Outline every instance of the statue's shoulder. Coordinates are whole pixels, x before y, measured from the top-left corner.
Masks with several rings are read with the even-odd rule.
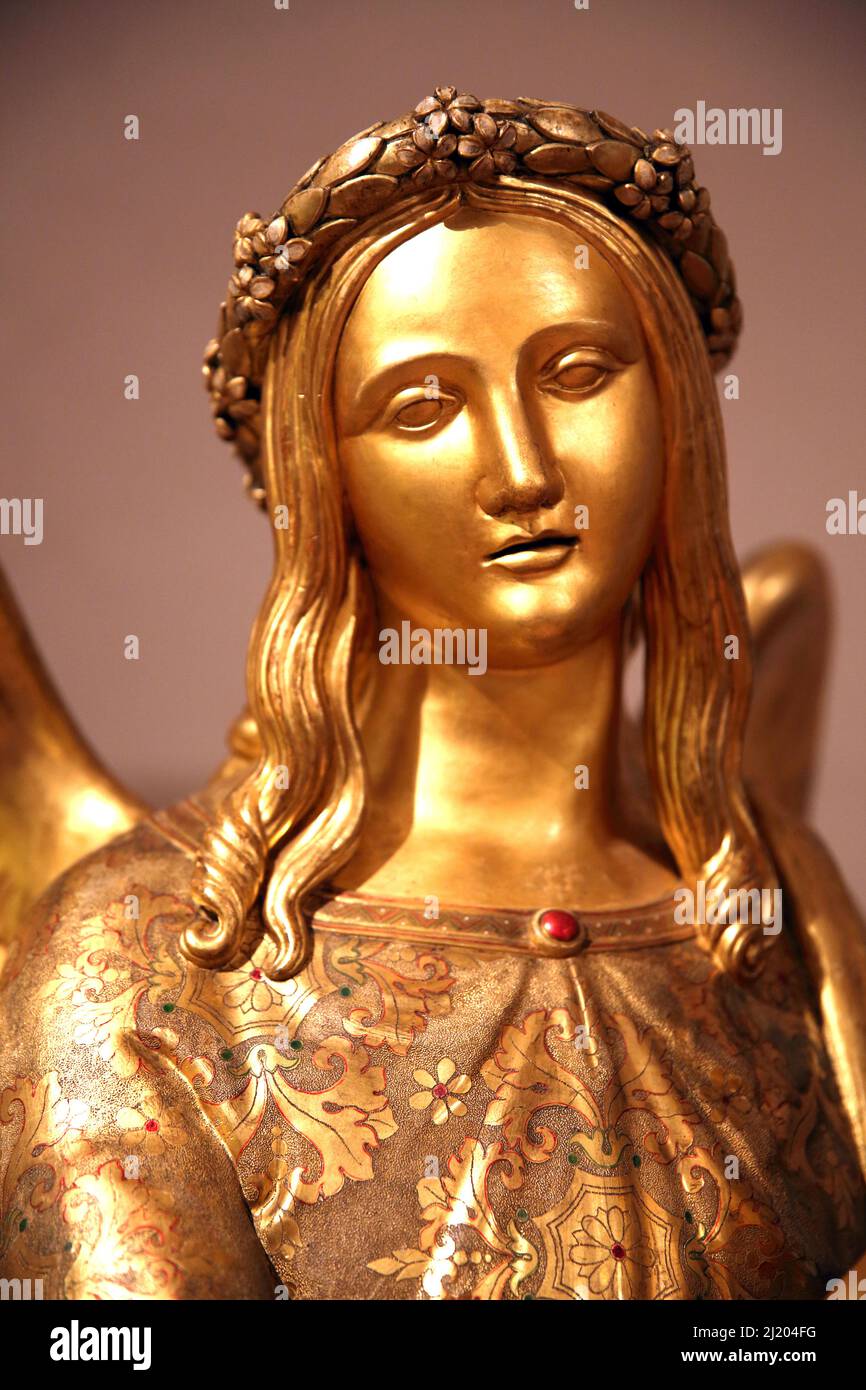
[[[0,1188],[8,1198],[0,1247],[0,1273],[9,1278],[41,1277],[45,1297],[90,1298],[273,1297],[275,1277],[253,1230],[234,1167],[202,1113],[171,1026],[173,1002],[185,985],[188,969],[179,950],[179,934],[195,910],[189,890],[195,855],[154,818],[143,822],[65,871],[31,911],[23,949],[11,958],[0,989]]]
[[[54,880],[28,912],[17,938],[12,942],[2,981],[17,978],[34,956],[44,958],[76,946],[86,925],[86,936],[95,946],[102,929],[110,936],[112,947],[123,949],[129,942],[129,932],[117,932],[118,919],[132,923],[140,917],[142,900],[148,911],[179,917],[194,912],[191,883],[196,857],[207,823],[205,808],[197,798],[191,797],[167,809],[144,816],[132,828],[79,859]]]
[[[75,950],[85,923],[104,913],[113,900],[122,900],[132,893],[134,884],[146,882],[183,891],[183,881],[189,884],[191,866],[177,849],[162,837],[145,821],[79,859],[56,878],[26,912],[17,934],[10,944],[0,983],[4,990],[14,983],[26,989],[27,981],[50,969],[54,960]]]

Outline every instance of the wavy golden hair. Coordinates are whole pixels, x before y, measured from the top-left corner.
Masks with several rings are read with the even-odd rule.
[[[358,839],[365,797],[365,772],[356,719],[373,651],[370,592],[341,484],[331,402],[334,365],[342,328],[367,277],[390,249],[467,204],[480,209],[546,217],[566,225],[609,260],[636,302],[650,349],[665,426],[666,471],[659,532],[641,580],[640,616],[646,643],[644,745],[658,819],[683,879],[723,890],[766,885],[775,878],[746,801],[740,768],[751,678],[749,637],[741,584],[729,531],[722,427],[709,359],[697,316],[669,259],[641,232],[577,187],[502,178],[493,186],[467,184],[412,196],[364,225],[363,235],[322,267],[306,288],[299,310],[283,319],[272,341],[263,388],[263,470],[269,510],[276,523],[273,577],[252,633],[247,658],[248,701],[260,744],[255,764],[224,798],[206,831],[192,885],[204,917],[184,932],[182,949],[198,965],[221,966],[237,954],[247,914],[264,888],[263,923],[274,947],[269,973],[280,980],[296,972],[309,950],[306,899],[349,858]],[[756,967],[765,942],[759,927],[736,923],[702,930],[720,963],[747,973]],[[739,640],[739,660],[726,659],[725,638]]]

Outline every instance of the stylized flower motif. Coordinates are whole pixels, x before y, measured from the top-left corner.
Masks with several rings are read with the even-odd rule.
[[[471,1081],[465,1074],[455,1075],[456,1069],[455,1063],[449,1058],[444,1058],[438,1063],[435,1077],[425,1070],[416,1070],[412,1075],[418,1085],[424,1088],[409,1097],[409,1104],[413,1109],[424,1110],[433,1104],[432,1119],[435,1125],[443,1124],[451,1115],[466,1115],[466,1105],[458,1098],[470,1091]]]
[[[117,1113],[116,1120],[119,1127],[125,1131],[125,1142],[132,1146],[140,1145],[144,1154],[154,1157],[160,1156],[169,1148],[177,1148],[185,1145],[187,1138],[182,1114],[178,1108],[164,1104],[158,1095],[152,1092],[145,1095],[139,1108],[124,1107]]]
[[[267,275],[258,273],[256,267],[245,263],[229,281],[229,293],[235,301],[235,313],[239,323],[244,323],[253,318],[263,321],[272,322],[276,316],[276,311],[272,305],[267,302],[275,291],[275,281]]]
[[[236,972],[240,977],[237,982],[229,988],[223,997],[224,1004],[228,1010],[238,1010],[242,1013],[264,1013],[281,1004],[283,996],[279,988],[270,981],[257,966],[250,969]]]
[[[265,222],[255,214],[247,213],[237,222],[234,244],[234,259],[237,266],[254,263],[259,256],[267,253],[268,248],[265,233]]]
[[[231,421],[241,423],[253,419],[258,413],[260,403],[247,397],[248,381],[244,376],[229,376],[225,368],[220,366],[212,373],[211,388],[214,394],[212,407],[213,411],[219,418],[226,417]]]
[[[456,177],[457,168],[450,158],[457,148],[457,137],[450,133],[437,137],[432,128],[425,122],[416,127],[411,138],[397,148],[397,157],[406,168],[413,171],[411,175],[420,187],[427,186],[437,175],[450,181]]]
[[[715,1066],[710,1071],[706,1079],[700,1086],[700,1092],[706,1107],[707,1119],[714,1124],[720,1123],[726,1119],[744,1115],[750,1111],[751,1103],[747,1096],[742,1093],[743,1080],[733,1073],[726,1073],[720,1066]]]
[[[308,240],[301,238],[295,238],[275,245],[272,251],[274,268],[280,271],[294,271],[306,256],[311,244]],[[262,264],[267,265],[269,258],[265,258]]]
[[[276,317],[276,306],[271,302],[276,292],[278,275],[283,274],[282,290],[299,278],[298,269],[312,246],[306,238],[289,236],[289,222],[281,213],[268,224],[254,214],[246,214],[237,225],[234,247],[234,259],[237,268],[229,283],[229,296],[233,304],[235,321],[242,326],[253,319],[270,325]]]
[[[604,1294],[614,1282],[613,1297],[638,1297],[644,1270],[648,1269],[656,1262],[656,1254],[642,1241],[640,1226],[617,1205],[608,1209],[598,1208],[594,1215],[583,1217],[579,1228],[585,1238],[569,1249],[569,1259],[578,1266],[581,1276],[587,1277],[590,1291],[597,1295]],[[629,1287],[623,1292],[623,1284]]]
[[[475,95],[463,93],[459,94],[453,86],[436,88],[434,94],[424,99],[414,109],[414,115],[424,120],[437,139],[450,127],[462,135],[471,129],[471,112],[480,110],[482,104]]]
[[[61,962],[57,967],[51,992],[58,1003],[70,1003],[75,1006],[94,1002],[102,994],[104,986],[114,984],[125,977],[122,972],[107,963],[108,959],[105,952],[95,952],[82,955],[74,966],[68,962]]]
[[[457,148],[460,155],[473,160],[469,172],[478,178],[487,178],[498,172],[507,174],[514,170],[517,163],[516,156],[511,152],[517,137],[516,127],[508,122],[498,123],[490,114],[482,113],[473,117],[473,131],[459,140]]]

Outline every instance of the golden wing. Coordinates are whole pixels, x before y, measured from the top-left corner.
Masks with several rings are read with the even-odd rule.
[[[753,644],[753,688],[744,749],[744,775],[751,792],[762,801],[772,801],[800,818],[805,814],[814,771],[831,628],[831,602],[826,572],[817,554],[801,544],[789,543],[764,548],[743,566],[742,577]]]
[[[59,873],[139,820],[148,808],[123,789],[102,767],[71,720],[31,640],[8,583],[0,569],[0,965],[27,909]]]
[[[755,651],[755,676],[744,758],[744,770],[754,808],[772,854],[786,897],[786,915],[794,928],[815,987],[825,1040],[866,1177],[866,925],[831,855],[804,823],[803,815],[813,771],[831,622],[829,591],[825,571],[816,554],[793,543],[764,550],[744,568],[743,579]],[[866,1254],[857,1269],[866,1272]]]
[[[831,621],[829,585],[824,567],[816,553],[799,543],[783,543],[763,548],[742,566],[742,579],[753,648],[753,682],[750,708],[745,732],[743,770],[749,791],[763,803],[777,804],[802,820],[806,812],[816,760],[824,679],[827,666]],[[621,773],[627,797],[645,824],[653,820],[652,794],[646,770],[641,725],[633,717],[623,717]]]

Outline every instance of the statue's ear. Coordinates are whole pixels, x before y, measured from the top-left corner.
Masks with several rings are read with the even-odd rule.
[[[819,733],[822,686],[825,678],[831,623],[829,584],[824,566],[816,552],[801,544],[791,543],[770,546],[757,553],[743,566],[742,577],[753,647],[753,687],[745,740],[743,769],[745,782],[755,795],[784,807],[799,818],[805,813],[812,781]]]
[[[148,810],[110,776],[93,754],[70,717],[39,656],[4,575],[0,569],[0,959],[16,933],[24,914],[56,877],[77,860],[131,827]]]

